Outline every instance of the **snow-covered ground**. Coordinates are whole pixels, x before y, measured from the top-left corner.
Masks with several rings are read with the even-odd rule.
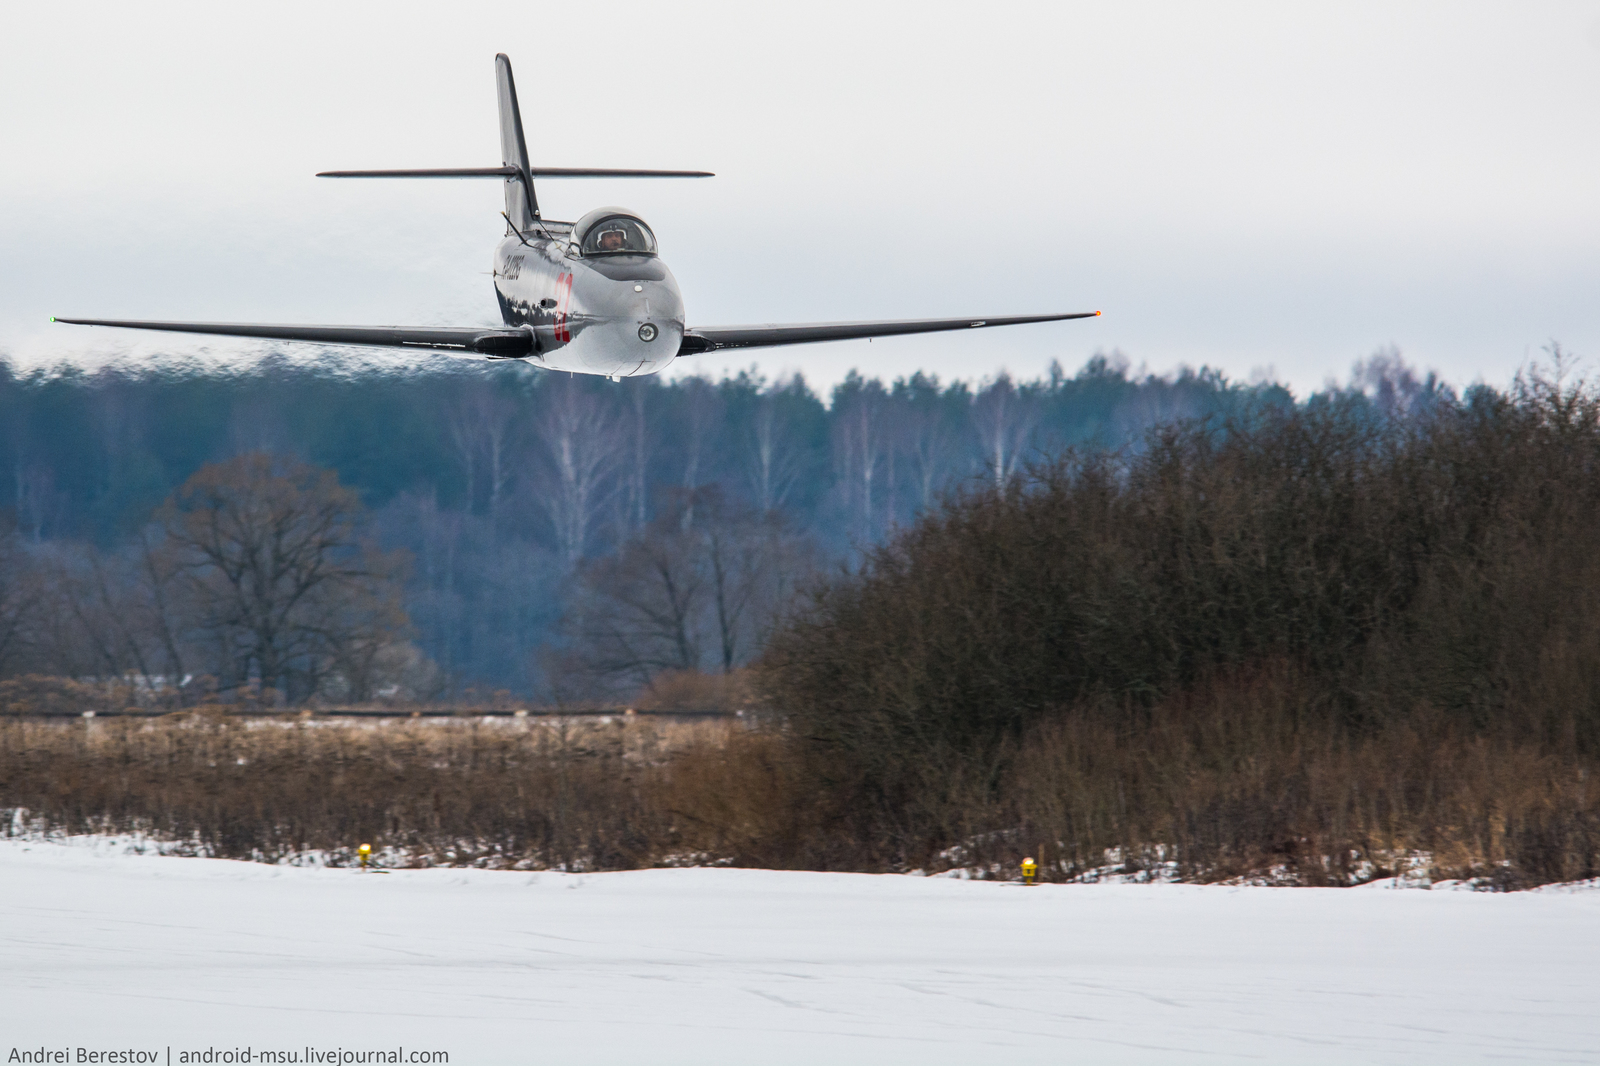
[[[1600,1063],[1600,890],[1501,894],[1368,888],[1335,890],[1138,885],[1023,886],[912,877],[699,869],[577,875],[441,870],[378,874],[116,853],[115,849],[0,841],[0,1060],[18,1050],[156,1049],[180,1063],[184,1051],[244,1048],[289,1052],[380,1049],[447,1050],[450,1064],[505,1063],[1358,1063],[1473,1062]]]

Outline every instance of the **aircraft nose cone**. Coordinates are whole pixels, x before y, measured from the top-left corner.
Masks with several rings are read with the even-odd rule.
[[[678,352],[684,332],[683,302],[674,279],[661,268],[654,271],[657,276],[609,276],[598,269],[586,272],[578,287],[584,319],[579,349],[570,352],[568,358],[582,358],[593,372],[626,375],[655,372],[671,362]]]

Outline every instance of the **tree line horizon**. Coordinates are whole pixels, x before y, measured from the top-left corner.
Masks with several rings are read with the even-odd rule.
[[[1280,383],[1238,383],[1216,370],[1133,371],[1121,353],[1098,353],[1070,376],[1056,361],[1038,378],[946,382],[920,373],[887,382],[853,372],[824,399],[798,375],[769,382],[755,369],[720,378],[593,380],[511,366],[434,359],[414,369],[346,371],[336,362],[296,363],[273,357],[240,369],[110,367],[18,369],[0,360],[0,467],[10,474],[0,508],[8,517],[8,552],[24,570],[55,565],[58,588],[140,570],[133,557],[163,513],[172,531],[174,495],[201,472],[255,454],[310,470],[331,471],[349,495],[350,551],[388,560],[381,571],[399,591],[393,632],[413,653],[392,658],[416,684],[418,660],[430,664],[427,696],[502,689],[537,698],[619,698],[666,670],[725,672],[749,662],[784,599],[819,568],[851,562],[964,484],[1005,485],[1036,461],[1071,450],[1108,452],[1136,446],[1153,427],[1195,420],[1236,421],[1338,399],[1386,419],[1456,394],[1388,349],[1356,364],[1350,382],[1297,399]],[[109,673],[116,655],[47,664],[35,639],[0,644],[0,675],[31,669],[74,676]]]

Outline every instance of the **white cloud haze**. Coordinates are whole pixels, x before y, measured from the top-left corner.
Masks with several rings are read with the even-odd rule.
[[[1600,355],[1600,202],[1591,189],[1600,165],[1600,3],[1454,4],[659,5],[278,5],[250,10],[182,5],[39,5],[8,10],[0,57],[0,351],[24,362],[203,352],[225,359],[256,350],[252,343],[48,326],[50,314],[308,322],[463,323],[496,318],[487,265],[501,226],[496,182],[326,182],[312,173],[334,167],[486,165],[498,162],[492,54],[512,56],[534,157],[547,165],[702,167],[720,175],[703,182],[543,182],[546,213],[569,219],[600,203],[626,203],[652,222],[696,324],[1104,309],[1103,320],[750,353],[770,375],[792,368],[827,386],[853,367],[888,378],[923,368],[947,377],[1039,372],[1052,357],[1071,367],[1112,346],[1157,370],[1208,363],[1241,378],[1267,364],[1303,392],[1387,344],[1454,381],[1502,381],[1552,337],[1581,355]]]

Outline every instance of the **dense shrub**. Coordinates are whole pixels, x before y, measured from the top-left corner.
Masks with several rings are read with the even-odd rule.
[[[1154,431],[1143,448],[1118,454],[1068,454],[1000,487],[973,486],[872,554],[858,571],[824,585],[771,646],[761,671],[767,696],[787,716],[796,743],[852,865],[921,864],[942,847],[1021,817],[1017,775],[1042,739],[1098,723],[1129,746],[1155,745],[1156,709],[1278,663],[1291,674],[1295,696],[1272,704],[1299,736],[1344,748],[1426,719],[1430,738],[1494,737],[1497,743],[1594,762],[1600,751],[1600,402],[1594,391],[1531,373],[1508,395],[1479,387],[1460,403],[1442,395],[1402,416],[1381,416],[1368,404],[1335,398],[1228,422],[1195,423]],[[1235,818],[1256,818],[1272,797],[1240,792]],[[1133,815],[1176,832],[1148,794]],[[1256,835],[1255,847],[1305,822],[1299,815]],[[1047,827],[1051,841],[1084,839],[1072,823]],[[1244,709],[1210,697],[1219,723]],[[1594,869],[1594,841],[1583,860],[1563,868]]]

